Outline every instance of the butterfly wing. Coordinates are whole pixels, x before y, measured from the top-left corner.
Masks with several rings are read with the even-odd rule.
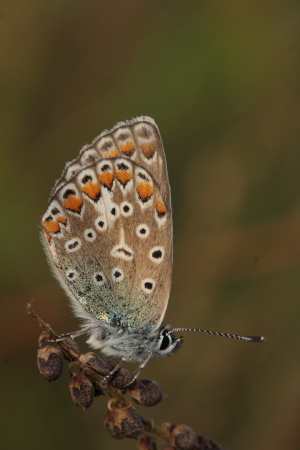
[[[84,148],[77,159],[68,164],[61,178],[57,183],[42,221],[47,251],[55,273],[70,297],[78,315],[86,318],[91,315],[102,323],[111,326],[121,326],[132,330],[147,327],[152,330],[156,329],[162,321],[167,306],[171,283],[172,261],[172,219],[169,183],[163,145],[157,126],[151,118],[141,117],[129,122],[119,124],[110,131],[102,133],[90,146]]]

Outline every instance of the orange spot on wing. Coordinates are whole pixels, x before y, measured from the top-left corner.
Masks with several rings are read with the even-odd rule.
[[[101,174],[100,173],[99,178],[100,182],[106,186],[110,189],[112,188],[114,178],[114,174],[111,172],[105,172]]]
[[[142,200],[142,201],[146,201],[154,194],[154,190],[153,186],[150,183],[142,182],[138,184],[137,189],[139,196]]]
[[[65,225],[67,223],[67,219],[61,215],[53,220],[47,220],[43,221],[42,225],[46,232],[46,237],[48,241],[48,239],[47,235],[50,233],[54,234],[60,232],[61,229],[60,224],[61,223]]]
[[[166,212],[166,208],[164,204],[161,200],[157,199],[156,202],[156,209],[159,214],[164,215]]]
[[[111,158],[119,156],[119,151],[117,149],[113,149],[109,151],[105,155],[106,158]]]
[[[81,187],[81,190],[89,196],[92,200],[96,200],[98,199],[100,195],[101,189],[100,185],[97,183],[92,183],[90,180],[90,182],[85,185],[86,186]]]
[[[135,149],[135,145],[133,141],[128,141],[125,143],[120,145],[121,151],[127,155],[128,156],[129,156],[133,153]]]
[[[46,231],[45,235],[47,242],[50,243],[51,239],[51,235],[47,232]]]
[[[59,223],[55,220],[53,221],[43,221],[43,228],[49,233],[58,233],[60,231],[60,227]]]
[[[130,172],[124,171],[117,171],[116,174],[117,179],[125,186],[129,180],[130,181],[132,178],[132,174]]]
[[[154,153],[155,153],[156,149],[156,142],[154,141],[149,142],[151,143],[142,143],[141,142],[140,147],[144,155],[148,158],[152,158]]]
[[[63,206],[66,208],[75,212],[80,213],[82,207],[83,201],[83,200],[79,198],[74,196],[75,195],[71,195],[64,201]]]

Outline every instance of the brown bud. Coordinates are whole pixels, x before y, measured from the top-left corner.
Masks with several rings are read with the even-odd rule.
[[[101,356],[97,354],[90,352],[91,353],[82,354],[80,355],[79,360],[80,362],[101,375],[104,376],[108,375],[112,370],[114,366],[107,360]]]
[[[40,372],[44,377],[44,378],[50,382],[55,380],[59,378],[62,372],[63,368],[63,360],[61,352],[56,348],[50,345],[46,345],[38,349],[37,358],[37,364]]]
[[[143,435],[140,440],[138,444],[138,449],[141,450],[157,450],[157,446],[155,441],[153,438],[146,435]]]
[[[108,380],[108,384],[113,387],[117,389],[124,390],[129,386],[131,381],[133,377],[131,373],[128,369],[122,367],[122,368],[118,369]]]
[[[194,450],[198,448],[198,437],[196,433],[189,427],[185,425],[176,425],[171,427],[170,434],[170,440],[171,444],[179,450]]]
[[[120,439],[125,437],[130,438],[137,438],[142,431],[143,427],[142,421],[139,415],[135,409],[131,407],[125,407],[121,408],[118,408],[108,412],[104,424],[113,437]]]
[[[215,442],[211,440],[201,436],[198,436],[198,446],[197,450],[225,450],[225,449]]]
[[[92,403],[95,395],[95,391],[92,383],[90,379],[82,372],[75,372],[71,375],[70,382],[70,386],[69,384],[71,396],[74,402],[80,407],[84,410],[88,408]]]
[[[49,340],[53,339],[53,336],[48,332],[44,330],[40,335],[38,339],[38,342],[39,348],[45,347],[47,344]]]
[[[144,406],[154,406],[162,400],[165,395],[161,388],[155,381],[149,380],[142,380],[138,381],[132,385],[132,388],[129,387],[128,393],[137,404]]]
[[[95,398],[96,396],[105,395],[101,385],[100,382],[97,381],[93,379],[91,379],[94,389],[95,393]]]
[[[82,354],[79,359],[80,362],[90,369],[103,376],[107,376],[113,370],[114,366],[107,360],[101,356],[93,353],[89,353],[85,354]],[[120,368],[107,379],[109,385],[117,389],[125,390],[130,383],[132,379],[132,375],[128,369],[124,368]]]

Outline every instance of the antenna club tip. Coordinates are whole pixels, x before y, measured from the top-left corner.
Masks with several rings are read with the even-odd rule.
[[[252,342],[263,342],[265,341],[265,337],[263,336],[253,336],[252,338]]]

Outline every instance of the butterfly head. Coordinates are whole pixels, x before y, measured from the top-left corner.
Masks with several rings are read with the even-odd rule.
[[[167,327],[161,327],[157,335],[157,336],[154,349],[154,353],[158,356],[169,356],[179,350],[183,342],[183,338],[181,337],[176,339],[170,331],[170,326],[165,326]]]

